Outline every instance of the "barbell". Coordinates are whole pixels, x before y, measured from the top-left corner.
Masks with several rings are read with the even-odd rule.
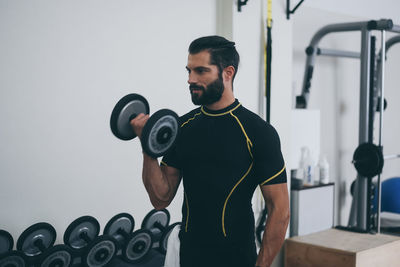
[[[146,123],[142,131],[141,140],[141,144],[144,152],[154,158],[160,157],[168,152],[174,145],[177,139],[179,131],[178,115],[174,111],[167,109],[161,109],[153,114]],[[130,123],[136,116],[142,113],[145,114],[149,114],[150,110],[148,102],[143,96],[136,94],[128,94],[119,100],[112,112],[110,120],[110,125],[112,133],[118,138],[125,141],[133,139],[137,136],[136,135]]]
[[[383,155],[382,146],[378,146],[374,144],[370,143],[363,143],[358,146],[353,154],[353,158],[352,162],[354,165],[357,171],[361,176],[370,178],[375,176],[381,173],[384,165],[384,161],[392,159],[400,158],[400,154]]]

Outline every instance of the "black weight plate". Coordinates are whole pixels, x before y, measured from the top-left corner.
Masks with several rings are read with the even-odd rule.
[[[10,251],[0,256],[0,267],[23,267],[28,266],[26,262],[26,259],[24,253],[20,251]]]
[[[156,158],[161,156],[168,152],[168,150],[172,148],[176,141],[179,133],[179,118],[177,114],[171,110],[166,109],[162,109],[153,114],[146,123],[142,131],[142,135],[141,140],[143,150],[151,157]]]
[[[11,251],[13,248],[14,242],[13,238],[9,232],[0,229],[0,254],[2,254]]]
[[[179,222],[177,222],[173,224],[168,226],[164,232],[163,230],[163,232],[160,239],[159,244],[159,250],[162,254],[166,254],[167,249],[168,239],[172,231],[176,226],[177,225],[181,225],[181,223]]]
[[[36,265],[39,267],[67,267],[72,266],[73,260],[73,253],[71,248],[65,245],[57,245],[49,249],[40,257],[40,262]]]
[[[80,250],[88,245],[88,244],[82,237],[84,234],[90,241],[97,237],[100,231],[100,225],[98,221],[94,217],[90,216],[82,216],[73,221],[68,227],[65,232],[63,237],[64,243],[74,249]]]
[[[154,209],[148,213],[145,217],[142,222],[141,228],[143,229],[147,229],[151,231],[153,235],[154,241],[158,241],[159,240],[164,229],[160,229],[157,225],[161,225],[162,227],[161,228],[165,228],[168,226],[170,219],[170,215],[167,209],[157,210]]]
[[[138,263],[142,261],[150,251],[153,245],[153,241],[152,234],[149,230],[141,229],[134,232],[130,235],[130,239],[127,243],[122,252],[123,257],[127,262],[132,263]]]
[[[88,267],[98,267],[105,266],[110,263],[110,262],[115,256],[118,250],[117,241],[113,237],[109,236],[104,236],[104,235],[96,238],[88,247],[82,259],[83,264]]]
[[[42,254],[42,252],[37,243],[41,243],[45,249],[52,247],[56,239],[56,231],[53,226],[47,223],[41,222],[43,223],[38,223],[31,226],[24,231],[18,239],[17,244],[17,249],[23,252],[27,256],[33,257]]]
[[[149,105],[147,101],[143,96],[136,94],[129,94],[120,99],[114,108],[111,115],[110,121],[110,125],[112,133],[118,138],[122,140],[130,140],[136,137],[136,135],[133,130],[130,124],[132,117],[141,113],[148,114],[150,110]]]
[[[358,146],[353,155],[353,159],[354,165],[357,171],[361,176],[370,178],[375,176],[381,173],[383,168],[384,160],[381,148],[371,143],[363,143]]]
[[[127,236],[128,235],[133,231],[135,224],[134,218],[129,214],[127,213],[121,213],[116,215],[112,218],[109,221],[106,225],[103,232],[105,236],[106,235],[112,236],[120,242],[124,239],[124,235],[120,231],[124,232]]]

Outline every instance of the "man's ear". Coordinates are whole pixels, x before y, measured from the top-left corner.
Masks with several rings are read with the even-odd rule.
[[[230,66],[226,67],[223,71],[223,79],[226,80],[230,80],[230,81],[232,80],[235,73],[235,68],[233,66]]]

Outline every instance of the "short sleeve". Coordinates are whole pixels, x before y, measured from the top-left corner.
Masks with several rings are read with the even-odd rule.
[[[263,124],[256,132],[255,138],[253,142],[254,157],[255,167],[255,176],[259,185],[266,185],[282,183],[287,183],[287,177],[285,163],[282,154],[279,136],[275,129],[267,123],[263,123]]]
[[[176,145],[165,155],[164,155],[160,163],[160,165],[168,166],[173,167],[177,169],[180,169],[180,164],[177,149],[177,145]]]

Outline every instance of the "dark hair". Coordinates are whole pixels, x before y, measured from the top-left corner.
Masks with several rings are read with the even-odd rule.
[[[235,72],[232,81],[235,77],[237,72],[240,59],[239,55],[235,47],[235,42],[229,41],[223,37],[214,35],[215,36],[207,36],[196,39],[190,44],[189,49],[189,54],[196,54],[203,51],[208,51],[210,54],[210,64],[217,66],[220,74],[222,74],[223,69],[229,66],[233,66],[235,68]]]

